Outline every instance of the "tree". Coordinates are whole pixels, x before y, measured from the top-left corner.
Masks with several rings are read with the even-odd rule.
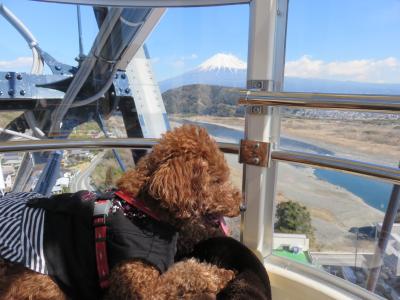
[[[309,212],[306,207],[296,202],[292,201],[288,201],[286,202],[282,202],[277,205],[276,213],[277,221],[275,225],[275,231],[283,233],[300,233],[307,234],[309,238],[313,238],[314,230],[311,224],[311,217]]]

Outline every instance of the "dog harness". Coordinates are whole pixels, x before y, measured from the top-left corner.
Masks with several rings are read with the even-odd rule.
[[[109,287],[109,268],[107,254],[107,218],[113,205],[112,201],[108,200],[96,200],[94,206],[93,221],[95,241],[96,261],[100,287],[104,289]],[[160,221],[159,216],[150,209],[144,202],[134,198],[120,191],[116,191],[114,195],[126,202],[130,206],[135,208],[155,220]]]
[[[104,289],[109,287],[109,268],[107,254],[107,247],[106,243],[107,231],[107,223],[106,221],[110,210],[112,206],[112,202],[109,200],[97,200],[95,203],[93,217],[94,234],[95,238],[95,249],[96,255],[97,271],[99,279],[99,283],[100,287]]]
[[[138,259],[154,266],[161,272],[166,271],[174,262],[178,234],[173,227],[146,213],[146,205],[135,200],[124,194],[120,197],[113,193],[106,197],[101,196],[85,191],[72,194],[63,194],[45,198],[41,195],[33,193],[10,193],[0,199],[0,256],[12,262],[19,263],[32,270],[44,274],[48,274],[71,299],[81,299],[90,300],[101,299],[103,292],[103,288],[108,286],[108,272],[117,264],[130,259]],[[100,203],[95,205],[96,200]]]

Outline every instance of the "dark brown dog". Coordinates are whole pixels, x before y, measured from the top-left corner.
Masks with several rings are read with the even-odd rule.
[[[186,125],[165,134],[150,154],[141,159],[135,169],[125,173],[118,183],[119,189],[145,203],[159,217],[160,221],[176,229],[179,233],[177,249],[181,255],[190,251],[196,243],[209,237],[222,235],[218,222],[223,216],[232,217],[239,215],[240,192],[229,183],[229,170],[223,155],[205,130],[198,127]],[[213,298],[234,276],[234,272],[209,264],[190,259],[172,265],[165,273],[161,273],[159,268],[145,259],[133,257],[116,263],[110,273],[110,286],[105,296],[108,299],[200,299]],[[48,276],[37,273],[0,259],[0,299],[68,299],[62,289]]]

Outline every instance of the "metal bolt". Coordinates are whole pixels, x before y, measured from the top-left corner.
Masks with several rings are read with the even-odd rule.
[[[125,93],[129,94],[131,90],[130,88],[126,88],[125,91]]]
[[[18,80],[22,80],[22,75],[20,74],[18,74],[17,77]]]
[[[240,210],[241,212],[245,212],[247,210],[247,206],[244,204],[240,204]]]
[[[115,75],[115,79],[118,79],[119,75],[116,73]]]
[[[260,159],[257,157],[256,157],[252,159],[253,163],[255,164],[259,164],[260,163]]]
[[[3,94],[2,90],[1,92],[0,90],[0,96],[4,95]]]
[[[56,64],[55,69],[58,71],[62,70],[61,69],[61,67],[57,65]]]
[[[13,96],[15,92],[13,91],[15,90],[11,89],[8,91],[9,96]]]
[[[8,72],[5,76],[6,79],[9,80],[12,78],[11,74],[9,73]]]
[[[124,73],[122,73],[121,76],[122,79],[126,79],[126,74]]]
[[[261,107],[259,106],[254,106],[250,109],[252,109],[252,113],[256,113],[257,114],[261,113]]]
[[[24,96],[26,94],[25,90],[21,89],[23,90],[20,90],[20,95]]]
[[[254,149],[257,149],[261,146],[259,145],[261,144],[257,143],[255,144],[254,145]]]

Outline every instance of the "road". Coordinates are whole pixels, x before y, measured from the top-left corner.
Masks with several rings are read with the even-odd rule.
[[[90,183],[90,176],[96,167],[101,161],[102,160],[105,153],[101,152],[95,156],[90,163],[88,167],[84,170],[77,173],[76,173],[74,177],[72,177],[71,182],[70,188],[71,192],[75,192],[81,190],[90,190],[90,191],[94,190]]]

